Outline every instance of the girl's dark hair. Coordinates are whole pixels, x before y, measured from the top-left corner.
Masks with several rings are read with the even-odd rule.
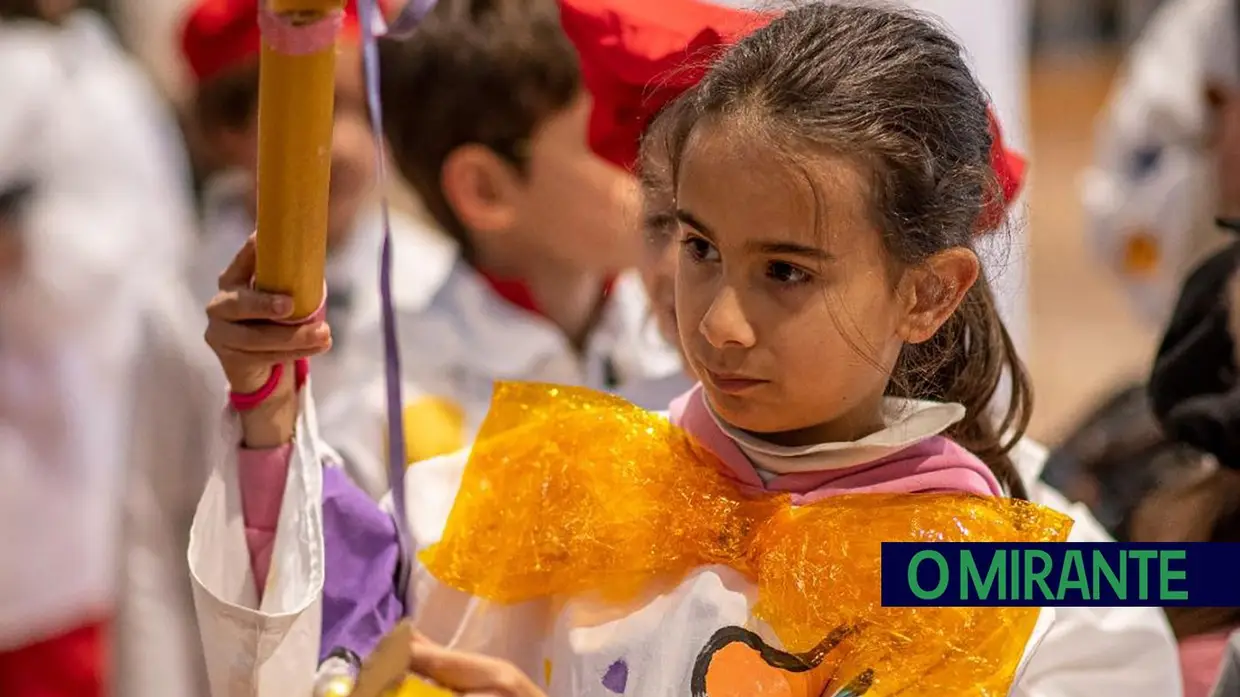
[[[941,27],[913,12],[882,6],[814,2],[789,11],[735,45],[714,64],[700,83],[659,116],[650,136],[666,138],[675,182],[688,138],[699,123],[734,120],[808,170],[815,151],[846,157],[862,167],[872,180],[872,212],[895,272],[949,248],[969,247],[985,204],[1002,195],[990,163],[992,136],[987,110],[988,99],[963,60],[961,48]],[[990,285],[983,276],[971,288],[957,311],[928,342],[905,345],[889,385],[889,395],[963,403],[966,418],[947,433],[985,462],[1013,497],[1027,498],[1024,485],[1008,453],[1024,433],[1029,420],[1031,392],[1027,373],[997,312]],[[990,406],[1005,373],[1010,377],[1010,396],[997,424]]]

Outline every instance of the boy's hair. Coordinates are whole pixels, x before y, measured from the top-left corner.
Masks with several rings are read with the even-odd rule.
[[[473,253],[467,232],[445,197],[441,186],[443,164],[455,149],[470,144],[482,144],[523,172],[527,162],[529,141],[546,118],[568,107],[581,91],[582,85],[577,55],[560,26],[556,4],[550,0],[440,0],[412,37],[405,41],[385,40],[381,43],[381,92],[386,109],[384,128],[397,166],[439,224],[458,241],[467,260]]]
[[[792,9],[737,44],[716,63],[678,108],[666,110],[656,124],[654,137],[667,137],[674,181],[685,146],[696,124],[703,120],[737,119],[784,153],[795,166],[811,164],[814,152],[829,152],[848,157],[865,168],[872,183],[872,212],[894,270],[919,263],[936,253],[953,247],[970,247],[987,205],[1003,197],[991,163],[992,135],[987,98],[962,57],[960,47],[944,30],[913,12],[885,7],[817,2]],[[983,460],[1012,495],[1025,499],[1027,492],[1008,452],[1023,435],[1029,419],[1031,392],[1027,374],[997,313],[990,285],[983,275],[970,289],[958,309],[929,341],[904,346],[887,391],[891,395],[962,403],[967,416],[946,433]],[[1010,398],[997,428],[990,407],[1005,372],[1011,377]]]

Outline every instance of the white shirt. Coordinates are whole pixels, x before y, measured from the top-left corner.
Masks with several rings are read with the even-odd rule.
[[[404,403],[408,412],[437,398],[462,417],[455,448],[470,442],[489,408],[493,382],[497,380],[544,382],[622,391],[628,386],[681,377],[680,355],[662,339],[650,316],[647,296],[636,274],[625,274],[615,282],[600,320],[578,353],[560,330],[548,320],[513,305],[498,295],[482,276],[461,258],[454,242],[424,228],[395,251],[393,299],[397,309]],[[319,405],[319,415],[325,438],[343,457],[350,476],[376,499],[388,492],[386,445],[387,417],[378,295],[358,310],[349,350],[358,352],[350,371],[350,394],[333,394]],[[416,452],[420,439],[433,437],[418,433],[416,419],[406,419],[410,455]]]

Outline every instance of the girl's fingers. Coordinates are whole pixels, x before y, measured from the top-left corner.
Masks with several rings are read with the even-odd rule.
[[[512,664],[487,657],[445,649],[421,638],[415,638],[411,647],[410,670],[414,673],[430,678],[447,689],[472,696],[491,695],[498,697],[544,697],[543,693],[539,690]]]
[[[208,304],[207,313],[209,317],[231,322],[262,320],[276,321],[286,319],[293,311],[293,300],[287,296],[272,294],[245,288],[234,288],[222,291]]]
[[[301,353],[316,355],[328,349],[331,344],[331,329],[324,323],[295,326],[272,325],[268,324],[253,326],[228,322],[213,322],[208,327],[206,337],[208,343],[214,348],[252,354]]]
[[[218,289],[225,290],[241,287],[248,287],[255,273],[256,259],[256,235],[252,233],[241,249],[237,253],[228,267],[220,275],[218,279]]]

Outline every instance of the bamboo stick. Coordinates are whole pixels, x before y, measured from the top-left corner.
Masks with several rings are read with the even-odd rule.
[[[312,50],[290,50],[265,36],[261,52],[258,115],[259,130],[256,285],[260,290],[290,294],[294,302],[293,318],[305,318],[317,310],[323,300],[333,122],[336,42],[311,45]],[[283,23],[304,29],[343,7],[343,0],[267,0],[269,10]]]

